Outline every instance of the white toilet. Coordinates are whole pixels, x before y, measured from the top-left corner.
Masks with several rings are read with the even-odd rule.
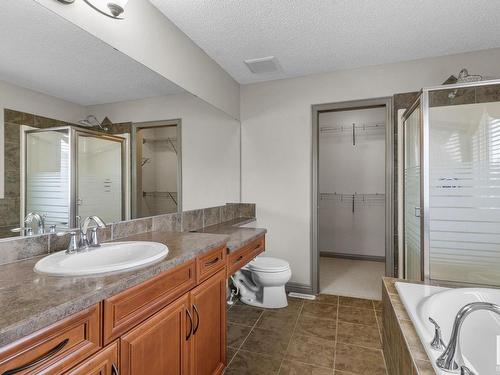
[[[285,284],[291,279],[291,270],[288,262],[281,259],[270,257],[257,257],[240,270],[235,273],[232,278],[234,285],[239,289],[240,295],[240,299],[243,303],[254,306],[266,308],[282,308],[287,306],[287,298],[285,290]]]

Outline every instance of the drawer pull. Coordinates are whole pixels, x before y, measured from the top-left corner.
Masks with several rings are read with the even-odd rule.
[[[234,263],[236,263],[242,260],[244,256],[242,255],[240,255],[235,261]]]
[[[189,319],[190,325],[189,332],[186,336],[186,340],[190,340],[189,339],[193,333],[193,318],[189,310],[190,309],[186,309],[186,312]]]
[[[46,360],[55,355],[59,352],[66,346],[69,341],[69,338],[67,338],[61,342],[56,346],[47,352],[31,362],[16,368],[9,370],[5,371],[2,375],[13,375],[24,371],[28,369],[36,366]]]
[[[196,305],[194,304],[193,303],[193,308],[195,313],[196,313],[197,320],[196,325],[193,331],[193,335],[196,334],[197,331],[199,327],[200,321],[200,317],[199,312]]]
[[[205,266],[210,266],[218,262],[219,261],[219,257],[218,257],[214,258],[214,259],[210,261],[205,263]]]
[[[112,363],[111,371],[112,375],[119,375],[119,371],[115,363]]]

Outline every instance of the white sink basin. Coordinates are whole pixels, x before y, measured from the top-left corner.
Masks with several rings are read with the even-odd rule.
[[[166,257],[168,253],[168,247],[160,243],[152,242],[130,241],[132,242],[120,242],[106,243],[97,248],[72,254],[66,254],[64,250],[45,257],[38,261],[34,268],[35,272],[57,276],[79,276],[92,275],[126,270],[137,267],[148,265],[158,261]]]

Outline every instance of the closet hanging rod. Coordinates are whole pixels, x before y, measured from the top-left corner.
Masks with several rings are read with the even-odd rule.
[[[358,130],[381,129],[385,129],[385,124],[383,123],[370,123],[360,124],[352,123],[354,124],[346,125],[342,125],[334,127],[322,127],[320,128],[320,132],[350,132],[354,129]]]

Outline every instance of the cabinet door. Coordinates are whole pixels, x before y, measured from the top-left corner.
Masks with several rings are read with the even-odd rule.
[[[226,356],[226,287],[225,268],[213,276],[191,291],[191,300],[194,325],[192,339],[192,371],[193,375],[210,375],[222,373],[225,366]]]
[[[157,313],[126,334],[121,337],[120,360],[122,375],[184,375],[189,373],[189,335],[191,328],[187,318],[189,298],[189,294],[186,294]]]
[[[86,360],[81,364],[64,374],[66,375],[119,375],[118,364],[118,343],[114,342],[91,357]]]

